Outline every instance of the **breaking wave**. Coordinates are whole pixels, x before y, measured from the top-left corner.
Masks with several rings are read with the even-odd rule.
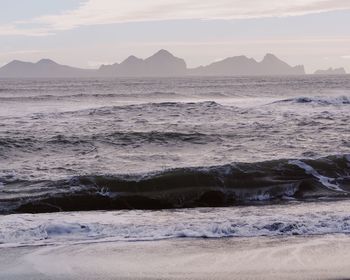
[[[348,198],[350,193],[350,155],[340,155],[311,160],[278,160],[255,163],[235,163],[226,165],[209,167],[179,168],[143,174],[105,175],[85,175],[72,177],[66,180],[52,181],[21,181],[0,179],[3,186],[0,202],[0,211],[4,213],[33,213],[44,212],[102,210],[125,209],[162,209],[223,206],[290,200],[309,200],[321,198]],[[21,196],[11,193],[20,188]]]
[[[279,100],[272,103],[286,103],[305,104],[326,105],[350,105],[350,97],[348,96],[339,96],[335,97],[300,97],[287,99]]]
[[[175,238],[212,238],[235,237],[280,236],[334,234],[350,234],[349,201],[331,201],[303,203],[294,203],[286,205],[273,205],[223,208],[203,208],[155,211],[106,211],[77,213],[27,214],[2,216],[0,220],[0,247],[8,247],[28,245],[61,244],[112,241],[150,241]]]

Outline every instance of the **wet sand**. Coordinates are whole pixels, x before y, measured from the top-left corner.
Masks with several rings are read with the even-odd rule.
[[[0,248],[0,279],[36,279],[181,279],[350,279],[350,237],[343,235],[329,235],[312,237],[238,238],[212,239],[180,239],[146,242],[113,242],[67,245],[54,245],[30,247]]]

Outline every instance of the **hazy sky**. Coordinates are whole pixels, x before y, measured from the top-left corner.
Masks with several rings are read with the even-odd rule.
[[[147,57],[159,49],[164,48],[185,59],[190,67],[208,63],[225,57],[245,54],[260,60],[266,52],[271,52],[293,65],[304,64],[307,71],[311,72],[319,68],[338,67],[343,66],[350,73],[350,0],[193,0],[0,0],[0,66],[16,58],[28,61],[35,61],[41,58],[51,58],[60,63],[83,67],[96,67],[101,64],[119,62],[131,54],[141,57]]]

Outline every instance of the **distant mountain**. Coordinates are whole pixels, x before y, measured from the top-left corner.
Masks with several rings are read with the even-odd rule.
[[[40,77],[44,78],[63,77],[83,77],[96,76],[96,70],[89,70],[76,68],[59,64],[49,59],[42,59],[36,63],[26,62],[15,60],[0,68],[0,77],[25,78],[30,77],[28,78]]]
[[[0,68],[0,77],[12,77],[16,78],[37,77],[46,77],[50,78],[59,77],[151,77],[184,76],[188,75],[197,76],[227,76],[260,75],[300,75],[305,74],[304,67],[300,65],[293,67],[284,62],[271,54],[266,54],[263,60],[259,62],[251,58],[244,56],[231,57],[208,65],[192,69],[187,69],[186,63],[183,59],[176,57],[166,50],[161,50],[153,55],[145,59],[138,58],[134,56],[130,56],[122,62],[109,65],[103,65],[98,69],[81,69],[59,64],[49,59],[42,59],[36,63],[26,62],[15,60]],[[334,69],[333,72],[337,72],[340,69]]]
[[[313,74],[318,75],[341,75],[346,74],[346,72],[344,68],[338,68],[332,69],[334,68],[330,68],[326,70],[318,70]]]
[[[189,75],[204,76],[223,76],[266,75],[300,75],[305,74],[304,66],[301,65],[293,67],[282,61],[272,54],[266,54],[264,58],[261,62],[257,62],[255,59],[249,58],[245,56],[238,56],[225,59],[211,64],[207,66],[203,66],[196,68],[187,70]]]
[[[159,77],[166,76],[182,76],[186,75],[187,69],[185,61],[172,55],[171,53],[165,50],[161,50],[156,53],[150,57],[146,59],[141,59],[134,56],[130,56],[120,64],[106,65],[101,66],[99,70],[102,75],[113,76],[155,76]]]

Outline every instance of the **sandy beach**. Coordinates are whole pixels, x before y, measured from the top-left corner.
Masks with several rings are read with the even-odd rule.
[[[147,242],[116,242],[28,247],[0,248],[0,279],[115,279],[348,279],[350,275],[350,237],[343,235],[328,235],[315,237],[239,238],[209,239],[181,239]]]

